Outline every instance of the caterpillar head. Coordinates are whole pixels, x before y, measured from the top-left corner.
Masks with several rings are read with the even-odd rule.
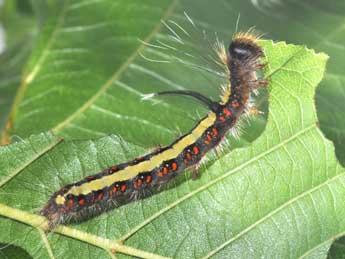
[[[231,43],[229,47],[229,52],[230,58],[239,60],[241,61],[254,60],[262,56],[263,56],[263,51],[261,47],[257,44],[257,40],[256,36],[246,33],[247,34],[240,33],[235,36]]]

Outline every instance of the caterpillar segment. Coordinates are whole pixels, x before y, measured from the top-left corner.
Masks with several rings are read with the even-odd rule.
[[[80,181],[66,185],[52,195],[40,213],[48,219],[50,229],[54,229],[57,225],[72,222],[79,222],[148,195],[159,189],[188,168],[193,168],[193,179],[198,177],[197,171],[200,161],[210,150],[214,150],[221,142],[226,134],[236,126],[240,117],[247,112],[251,95],[256,89],[267,86],[268,82],[257,78],[256,72],[264,68],[265,64],[260,62],[264,54],[262,48],[258,45],[256,37],[248,33],[240,33],[235,35],[227,50],[223,47],[219,48],[219,58],[227,70],[226,72],[229,76],[229,81],[218,103],[199,93],[191,91],[169,91],[157,93],[149,96],[178,95],[193,98],[208,107],[210,111],[187,133],[178,138],[170,145],[158,148],[152,152],[131,161],[112,166],[96,174],[88,176]],[[250,112],[254,114],[259,113],[254,107]]]

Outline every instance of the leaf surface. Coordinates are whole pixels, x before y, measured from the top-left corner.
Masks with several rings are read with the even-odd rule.
[[[118,247],[126,256],[118,253],[116,258],[132,258],[128,255],[146,258],[145,252],[172,258],[225,258],[230,255],[236,258],[269,257],[280,258],[292,257],[309,258],[325,258],[332,241],[343,234],[345,227],[344,217],[345,206],[343,202],[345,177],[343,168],[337,163],[332,145],[325,139],[316,125],[316,116],[313,98],[316,86],[322,78],[327,58],[324,54],[316,54],[305,47],[262,41],[269,64],[265,74],[270,81],[268,122],[262,135],[249,146],[230,152],[224,151],[218,159],[210,155],[202,168],[202,177],[194,182],[184,173],[166,190],[147,199],[129,204],[86,222],[57,230],[65,235],[51,234],[47,237],[36,229],[25,225],[39,219],[39,216],[22,217],[28,211],[37,211],[47,200],[50,194],[62,186],[116,163],[127,160],[145,152],[142,148],[113,136],[87,141],[65,141],[28,165],[18,174],[1,187],[1,213],[7,217],[0,220],[2,229],[11,229],[10,234],[0,234],[0,242],[12,242],[25,248],[34,257],[54,255],[54,258],[91,257],[110,258],[108,242],[97,243],[90,235],[112,240],[123,241],[126,247]],[[1,148],[8,158],[16,155],[15,145],[28,145],[28,143],[14,144],[12,151]],[[0,170],[8,175],[15,170],[5,163]],[[48,134],[36,137],[42,141],[53,136]],[[133,253],[127,247],[139,249]],[[15,217],[20,223],[10,219]],[[75,228],[82,232],[73,232]]]

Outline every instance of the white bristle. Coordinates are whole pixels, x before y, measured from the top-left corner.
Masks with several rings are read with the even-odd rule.
[[[143,101],[151,99],[157,95],[154,93],[150,93],[148,94],[142,94],[141,97],[142,102]]]

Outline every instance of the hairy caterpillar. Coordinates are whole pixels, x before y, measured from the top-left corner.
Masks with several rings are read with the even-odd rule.
[[[171,94],[191,96],[206,105],[210,110],[206,116],[200,120],[190,132],[180,137],[168,146],[159,148],[153,152],[133,160],[110,167],[97,174],[91,175],[80,181],[66,185],[53,194],[41,211],[41,215],[45,216],[49,221],[49,226],[51,230],[59,224],[63,224],[73,221],[81,221],[122,205],[131,201],[138,197],[143,197],[147,194],[147,190],[157,189],[163,186],[187,168],[196,167],[204,155],[219,144],[227,132],[235,126],[239,118],[243,113],[248,112],[251,93],[260,87],[267,85],[267,80],[257,79],[256,72],[264,67],[260,60],[264,55],[262,48],[257,43],[257,38],[249,33],[238,33],[233,38],[227,52],[223,46],[218,49],[219,60],[227,67],[230,82],[223,94],[220,102],[215,102],[199,93],[191,91],[171,91],[161,92],[153,95],[167,95]]]

